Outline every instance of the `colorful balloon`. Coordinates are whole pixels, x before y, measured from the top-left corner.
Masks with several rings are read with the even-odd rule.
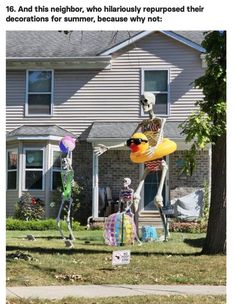
[[[111,246],[119,246],[122,244],[132,244],[134,241],[136,237],[136,226],[134,222],[133,216],[130,215],[124,212],[120,213],[120,212],[112,214],[107,218],[105,225],[104,230],[104,235],[105,243]]]
[[[73,151],[75,147],[76,143],[76,139],[73,138],[69,136],[66,136],[62,138],[59,144],[59,145],[61,152],[66,153]]]

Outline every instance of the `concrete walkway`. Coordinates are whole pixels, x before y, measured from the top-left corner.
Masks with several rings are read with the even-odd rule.
[[[48,286],[26,287],[7,287],[6,292],[7,297],[33,298],[50,299],[61,299],[68,296],[75,297],[84,297],[88,298],[103,297],[118,297],[142,295],[211,295],[226,295],[226,286],[217,286],[195,285],[76,285],[70,285],[68,286]]]

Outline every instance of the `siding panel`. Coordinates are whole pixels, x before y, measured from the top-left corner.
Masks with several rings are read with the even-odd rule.
[[[104,120],[109,121],[128,121],[141,119],[140,114],[140,107],[138,102],[141,84],[141,68],[165,68],[170,69],[170,115],[169,120],[181,121],[185,119],[192,110],[196,101],[202,98],[202,92],[192,87],[193,80],[200,76],[203,72],[201,65],[200,53],[160,33],[155,33],[135,43],[134,47],[129,47],[116,54],[112,60],[112,66],[111,70],[94,71],[76,70],[71,71],[67,70],[55,70],[54,76],[55,80],[54,89],[54,109],[52,117],[24,117],[25,87],[25,71],[8,71],[7,76],[7,105],[6,109],[7,131],[9,131],[24,124],[57,124],[78,136],[94,121]]]

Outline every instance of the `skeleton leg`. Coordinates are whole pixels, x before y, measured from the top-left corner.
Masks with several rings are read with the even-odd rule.
[[[163,225],[164,229],[164,241],[167,241],[168,233],[168,226],[167,219],[165,215],[162,210],[163,204],[163,200],[162,193],[168,167],[167,163],[163,160],[162,163],[162,171],[161,178],[157,193],[155,197],[154,202],[157,207],[159,210]]]
[[[149,174],[150,170],[147,168],[146,167],[142,176],[136,191],[135,192],[133,197],[134,211],[134,220],[136,225],[137,237],[139,233],[138,218],[138,211],[139,203],[141,198],[140,194],[143,187],[146,176]]]
[[[67,221],[67,226],[70,234],[71,240],[75,240],[75,238],[73,234],[71,226],[70,217],[71,208],[73,200],[74,199],[70,198],[68,209],[66,223]]]
[[[138,210],[139,204],[141,196],[140,198],[140,194],[143,187],[146,176],[149,174],[150,170],[147,168],[146,167],[142,176],[136,191],[135,191],[133,200],[134,202],[134,206],[135,214]]]
[[[57,226],[60,233],[64,241],[65,239],[66,241],[66,239],[62,231],[60,224],[60,219],[61,213],[63,209],[64,203],[64,198],[62,198],[62,200],[58,214],[56,220]]]

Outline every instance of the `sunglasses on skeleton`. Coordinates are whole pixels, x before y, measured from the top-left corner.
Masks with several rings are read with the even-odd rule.
[[[128,148],[133,142],[135,145],[139,145],[143,142],[146,142],[147,144],[148,140],[146,140],[139,138],[131,138],[127,140],[127,143],[126,141]]]

